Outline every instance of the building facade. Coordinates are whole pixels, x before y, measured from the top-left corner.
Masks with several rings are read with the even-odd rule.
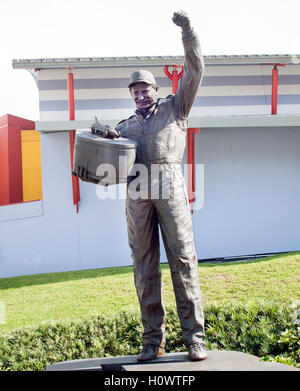
[[[192,215],[196,248],[199,259],[218,258],[300,250],[300,233],[298,227],[300,219],[300,64],[295,56],[207,56],[205,60],[205,73],[189,117],[189,126],[201,130],[194,136],[195,196]],[[77,211],[73,201],[69,130],[89,127],[96,115],[99,121],[113,125],[133,114],[135,108],[127,87],[130,74],[136,69],[148,69],[153,73],[160,87],[160,98],[172,94],[172,83],[164,71],[166,65],[182,65],[183,57],[153,57],[17,60],[13,62],[14,68],[27,69],[34,75],[39,91],[40,117],[35,127],[40,133],[42,180],[42,200],[4,206],[0,206],[0,277],[28,274],[130,265],[131,259],[128,245],[125,212],[125,188],[121,185],[117,186],[117,199],[102,199],[96,185],[80,181],[80,199]],[[75,120],[70,123],[68,75],[71,71],[74,80]],[[278,64],[278,87],[277,114],[271,114],[274,83],[274,64]],[[162,262],[167,261],[162,245]]]

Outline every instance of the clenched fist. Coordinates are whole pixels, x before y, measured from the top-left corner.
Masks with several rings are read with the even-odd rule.
[[[173,17],[172,19],[174,23],[182,28],[182,30],[186,31],[191,29],[191,26],[189,18],[186,12],[184,11],[176,11],[178,12],[174,12]]]

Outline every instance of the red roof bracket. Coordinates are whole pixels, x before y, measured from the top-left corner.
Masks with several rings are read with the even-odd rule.
[[[74,91],[74,82],[73,77],[72,68],[68,67],[68,92],[69,114],[69,119],[71,120],[75,120],[75,114]],[[80,200],[80,193],[79,180],[77,176],[71,175],[72,179],[73,199],[73,204],[76,205],[76,210],[78,214],[78,204]],[[75,143],[75,135],[76,131],[74,130],[69,132],[70,151],[71,165],[71,173],[73,170],[74,145]]]
[[[166,65],[164,68],[164,72],[168,78],[170,78],[172,81],[172,93],[175,94],[177,90],[178,86],[178,82],[181,77],[182,77],[184,70],[184,69],[183,65]],[[169,67],[173,67],[172,75],[169,71]],[[177,69],[180,69],[180,72],[178,73]]]
[[[273,115],[277,114],[277,110],[278,92],[278,66],[282,66],[283,67],[287,64],[283,63],[263,63],[260,65],[271,65],[273,66],[272,75],[272,97],[271,110],[271,114]]]
[[[188,183],[188,196],[190,205],[191,213],[193,213],[193,203],[195,200],[195,161],[194,148],[195,150],[194,141],[194,135],[200,133],[200,128],[188,128],[187,131],[187,153],[188,175],[187,181]],[[165,65],[164,72],[168,78],[172,79],[172,93],[175,94],[178,88],[178,80],[182,77],[184,70],[184,65]],[[169,67],[173,67],[172,73],[169,72]],[[179,68],[180,70],[178,74]]]
[[[200,128],[189,128],[187,131],[187,153],[188,175],[188,195],[190,206],[191,212],[193,215],[193,204],[195,201],[195,134],[200,134]]]

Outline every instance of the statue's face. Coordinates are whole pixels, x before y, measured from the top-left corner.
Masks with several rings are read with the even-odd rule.
[[[141,110],[145,110],[146,109],[150,106],[157,101],[158,94],[156,88],[155,88],[151,85],[149,85],[145,83],[137,83],[131,87],[131,93],[132,97],[135,102],[137,109]]]

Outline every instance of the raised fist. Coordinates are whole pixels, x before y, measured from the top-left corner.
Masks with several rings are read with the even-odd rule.
[[[190,21],[188,16],[186,12],[184,11],[176,11],[178,12],[174,12],[173,17],[172,19],[174,23],[182,28],[182,30],[187,30],[191,29]]]

